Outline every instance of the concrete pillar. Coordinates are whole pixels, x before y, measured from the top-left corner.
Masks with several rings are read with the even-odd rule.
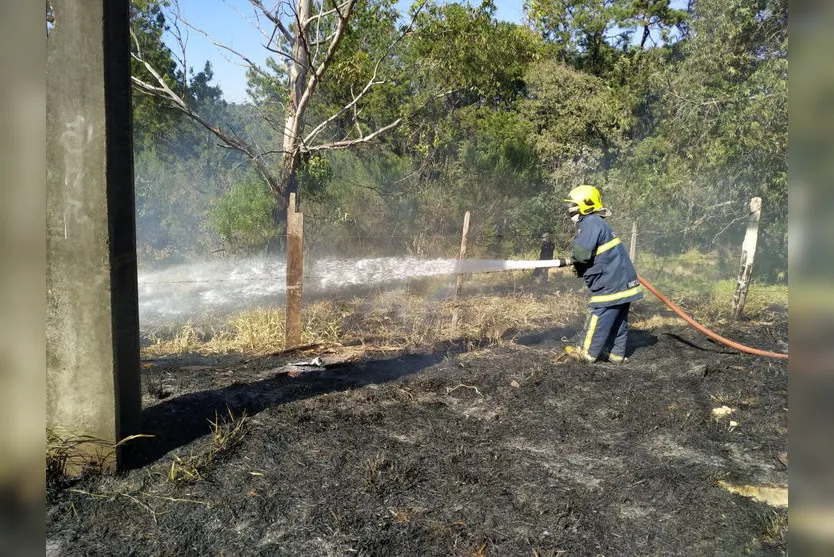
[[[131,122],[128,0],[51,0],[56,20],[47,40],[47,425],[77,435],[88,435],[111,443],[139,431],[141,407]],[[102,447],[89,446],[89,452],[102,451]],[[111,458],[105,465],[115,464]]]

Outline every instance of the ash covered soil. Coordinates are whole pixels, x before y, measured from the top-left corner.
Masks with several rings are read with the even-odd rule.
[[[354,362],[293,377],[279,371],[289,362],[299,361],[300,354],[251,359],[186,358],[145,361],[143,372],[145,391],[144,431],[157,437],[134,441],[136,468],[122,476],[90,476],[64,485],[50,485],[47,508],[47,551],[54,555],[116,555],[495,556],[786,555],[786,540],[772,529],[787,512],[727,491],[718,484],[787,484],[786,462],[779,455],[787,450],[787,362],[739,354],[715,344],[690,328],[668,326],[652,330],[632,330],[632,360],[621,366],[554,361],[571,329],[517,336],[514,341],[478,347],[449,344],[418,352],[367,355]],[[194,480],[169,481],[173,461],[204,453],[212,442],[208,421],[228,413],[247,416],[242,436],[216,455]],[[787,325],[744,324],[716,331],[752,346],[776,350],[787,337]],[[729,416],[714,418],[712,409],[725,405],[736,410]]]

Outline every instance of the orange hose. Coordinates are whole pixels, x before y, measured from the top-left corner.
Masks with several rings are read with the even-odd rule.
[[[719,342],[742,352],[760,356],[784,359],[788,359],[788,353],[779,353],[761,350],[746,346],[725,338],[711,331],[698,323],[662,294],[658,290],[642,277],[638,275],[638,280],[662,302],[666,305],[680,317],[701,332],[713,339]]]

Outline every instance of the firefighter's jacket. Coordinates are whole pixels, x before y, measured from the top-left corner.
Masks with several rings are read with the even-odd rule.
[[[577,274],[583,277],[592,294],[589,303],[590,308],[607,307],[635,301],[644,296],[634,267],[624,246],[603,217],[595,213],[581,217],[577,225],[577,234],[574,240],[572,255]]]

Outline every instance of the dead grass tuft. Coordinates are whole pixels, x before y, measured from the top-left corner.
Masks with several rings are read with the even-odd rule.
[[[780,545],[786,541],[788,528],[788,517],[786,513],[774,510],[762,517],[764,529],[761,538],[764,543],[770,545]]]
[[[139,438],[153,437],[142,434],[129,436],[116,443],[110,442],[86,435],[75,435],[61,428],[47,428],[45,456],[46,464],[46,479],[48,484],[57,484],[69,478],[83,474],[99,474],[113,466],[117,449],[126,443]]]
[[[421,472],[413,467],[379,453],[373,457],[366,460],[364,464],[364,482],[366,490],[377,494],[393,490],[412,488],[419,480]]]
[[[710,394],[710,399],[717,404],[722,405],[731,406],[737,406],[740,399],[742,398],[741,393],[734,394],[723,391],[717,391]]]
[[[241,442],[245,434],[247,419],[245,412],[239,416],[235,416],[229,409],[227,417],[216,416],[214,421],[209,420],[211,435],[211,439],[208,445],[198,452],[190,452],[188,456],[183,458],[175,455],[168,473],[168,480],[174,482],[189,482],[203,479],[205,472],[218,457],[229,452]]]

